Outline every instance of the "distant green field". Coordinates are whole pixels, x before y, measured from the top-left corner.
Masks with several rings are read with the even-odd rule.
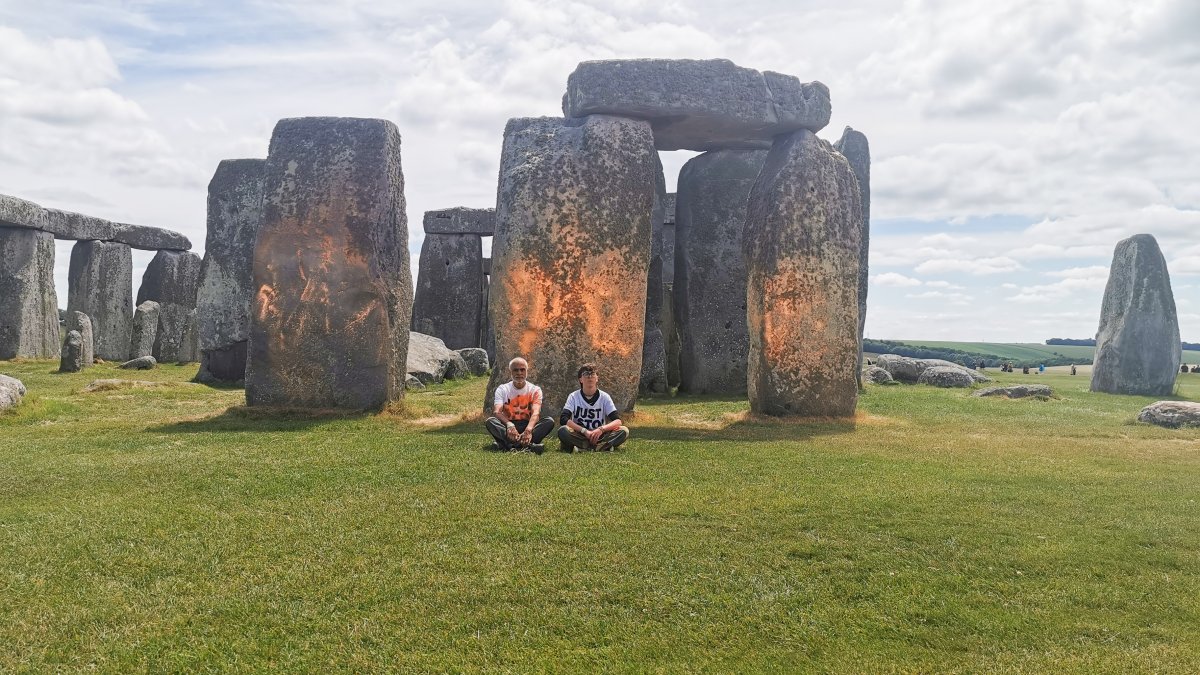
[[[969,352],[994,355],[1015,360],[1034,360],[1056,356],[1061,356],[1080,359],[1081,362],[1091,363],[1095,348],[1087,346],[1049,345],[1034,343],[1001,343],[912,340],[898,340],[904,344],[916,347],[955,349]],[[1182,351],[1183,362],[1191,364],[1200,363],[1200,351]]]

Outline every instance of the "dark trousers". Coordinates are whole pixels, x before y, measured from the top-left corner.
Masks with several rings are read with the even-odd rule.
[[[558,436],[563,451],[604,449],[609,450],[619,446],[627,440],[629,433],[628,427],[623,426],[603,434],[596,445],[590,444],[586,436],[578,431],[574,431],[565,425],[559,427]]]
[[[502,448],[509,449],[522,447],[519,442],[511,441],[507,438],[507,425],[496,417],[489,417],[485,423],[485,427],[491,436],[499,443]],[[538,444],[553,430],[555,423],[551,417],[543,417],[533,427],[531,434],[531,443]],[[529,420],[513,421],[518,433],[523,433],[529,424]]]

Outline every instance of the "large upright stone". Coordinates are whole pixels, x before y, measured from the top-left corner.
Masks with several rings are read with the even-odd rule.
[[[423,229],[428,234],[471,234],[483,236],[490,236],[494,234],[495,228],[495,210],[491,208],[479,208],[456,207],[426,212],[423,217]]]
[[[493,242],[489,311],[496,342],[495,363],[485,405],[490,411],[492,390],[508,378],[506,364],[517,355],[530,360],[530,379],[544,389],[546,414],[556,415],[570,392],[579,387],[575,371],[582,362],[595,362],[600,368],[601,386],[611,394],[620,411],[633,409],[641,367],[647,281],[651,244],[651,216],[657,165],[649,123],[618,117],[595,115],[583,119],[529,118],[510,120],[505,130],[498,189],[495,238]]]
[[[153,355],[159,363],[188,362],[192,357],[179,358],[187,351],[183,346],[187,325],[195,308],[202,261],[196,253],[164,250],[158,252],[147,266],[137,296],[138,304],[151,299],[160,305],[159,323],[153,347]]]
[[[743,232],[746,222],[748,197],[767,155],[766,150],[722,150],[707,152],[691,159],[684,165],[679,176],[676,209],[674,304],[673,310],[680,338],[680,390],[688,393],[744,395],[747,389],[747,356],[749,348],[746,313],[746,266],[743,256]]]
[[[60,367],[59,372],[67,373],[80,371],[84,368],[83,359],[83,338],[79,331],[73,330],[68,332],[61,349]]]
[[[865,328],[869,273],[870,192],[870,154],[868,140],[864,134],[847,126],[844,130],[841,138],[835,143],[834,148],[846,158],[857,180],[861,199],[862,223],[859,258],[858,295],[859,317],[859,366],[858,371],[860,391],[862,389],[863,339]]]
[[[750,338],[748,392],[752,411],[759,414],[815,416],[853,416],[857,400],[858,312],[858,264],[862,213],[857,181],[847,161],[807,129],[777,138],[750,193],[744,238],[748,274],[746,299]]]
[[[1091,391],[1138,395],[1163,395],[1172,393],[1180,361],[1181,346],[1176,307],[1166,264],[1155,238],[1148,234],[1138,234],[1119,242],[1116,247],[1103,299],[1091,380]]]
[[[94,363],[94,339],[91,320],[86,314],[78,311],[67,311],[63,330],[79,332],[81,337],[81,355],[82,367],[91,367]]]
[[[247,405],[317,408],[374,409],[403,398],[411,312],[412,293],[399,132],[391,122],[375,119],[341,118],[298,118],[281,120],[275,128],[267,161],[263,213],[254,256],[253,275],[256,292],[252,305],[246,389]]]
[[[133,312],[132,259],[130,247],[121,243],[94,241],[79,241],[72,249],[68,278],[68,311],[79,311],[87,315],[92,323],[95,356],[105,360],[121,362],[126,360],[130,346]]]
[[[482,259],[482,240],[478,234],[426,234],[421,250],[413,308],[412,326],[414,331],[439,338],[451,349],[479,346],[483,329],[483,305],[484,279]]]
[[[643,341],[642,372],[639,387],[640,393],[664,393],[668,391],[666,358],[666,345],[662,322],[663,306],[663,223],[667,203],[663,170],[660,161],[658,165],[653,206],[651,215],[652,231],[651,255],[647,281],[646,316]]]
[[[241,381],[245,376],[250,320],[250,304],[254,294],[252,273],[255,242],[261,220],[265,159],[238,159],[221,161],[208,187],[207,235],[196,304],[196,316],[201,364],[197,379],[201,381]]]
[[[743,68],[725,59],[701,60],[635,59],[581,62],[569,77],[563,106],[566,117],[581,117],[593,114],[610,114],[648,120],[652,125],[657,148],[663,150],[689,149],[702,151],[726,148],[766,148],[774,136],[802,129],[818,131],[828,124],[831,114],[830,90],[820,82],[801,83],[797,77]]]
[[[53,279],[55,250],[53,236],[35,230],[0,227],[0,360],[23,358],[45,359],[58,357],[60,348],[57,297]]]
[[[161,312],[160,304],[155,301],[147,300],[139,303],[134,312],[128,359],[136,359],[153,355]]]

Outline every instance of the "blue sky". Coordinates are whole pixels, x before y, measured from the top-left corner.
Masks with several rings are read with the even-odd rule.
[[[868,134],[873,154],[872,270],[867,329],[870,337],[1018,341],[1094,335],[1111,252],[1119,239],[1141,231],[1157,236],[1169,262],[1184,340],[1200,341],[1200,136],[1192,118],[1200,105],[1200,4],[1194,0],[1014,2],[848,0],[836,3],[758,0],[642,3],[629,0],[541,2],[251,0],[239,2],[0,0],[0,190],[57,207],[180,230],[203,246],[206,185],[221,158],[264,156],[272,127],[278,118],[305,115],[350,115],[391,118],[402,130],[411,248],[419,251],[421,213],[438,207],[493,205],[503,123],[511,116],[556,115],[567,76],[579,60],[635,57],[728,58],[742,65],[823,81],[831,87],[835,115],[822,137],[835,140],[847,124]],[[662,153],[670,187],[689,152]],[[58,261],[61,289],[70,246],[61,244]]]

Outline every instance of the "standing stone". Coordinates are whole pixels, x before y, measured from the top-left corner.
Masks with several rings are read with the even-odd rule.
[[[267,160],[263,212],[254,257],[254,286],[245,395],[249,406],[289,406],[311,408],[376,409],[404,397],[412,293],[399,132],[391,122],[374,119],[342,118],[298,118],[280,120],[274,131]]]
[[[159,363],[183,362],[180,356],[187,324],[195,307],[202,260],[196,253],[162,250],[157,253],[146,268],[137,297],[138,304],[151,299],[160,304],[159,324],[153,348],[153,354]]]
[[[239,159],[221,161],[208,187],[207,235],[196,304],[198,339],[201,366],[197,377],[199,381],[239,381],[245,378],[250,320],[250,304],[254,294],[252,274],[255,242],[262,214],[265,159]]]
[[[744,239],[748,274],[746,299],[750,338],[748,392],[752,411],[761,415],[852,416],[857,402],[858,308],[858,266],[862,210],[857,181],[847,161],[811,132],[806,130],[777,138],[750,194]]]
[[[67,373],[80,371],[84,368],[83,357],[83,337],[79,331],[73,330],[68,332],[61,351],[60,366],[59,372]]]
[[[483,328],[483,291],[485,282],[482,261],[482,238],[475,234],[426,234],[421,250],[413,310],[412,323],[414,331],[440,338],[451,350],[479,346]]]
[[[577,385],[576,369],[584,361],[598,364],[602,385],[621,411],[633,410],[641,367],[647,281],[651,244],[651,217],[657,166],[650,125],[646,122],[594,114],[582,119],[530,118],[510,120],[505,131],[499,180],[489,308],[497,355],[485,403],[490,412],[493,389],[508,378],[506,364],[517,355],[530,360],[530,379],[544,389],[544,412],[554,416]]]
[[[135,309],[131,334],[131,342],[128,356],[129,360],[153,355],[161,313],[160,303],[147,300],[139,304]]]
[[[744,395],[747,389],[747,356],[749,348],[746,313],[746,266],[743,256],[743,236],[747,215],[747,200],[768,152],[764,150],[721,150],[707,152],[691,159],[682,168],[678,182],[675,251],[674,312],[680,339],[680,390],[687,393]]]
[[[643,343],[642,370],[639,391],[643,393],[664,393],[668,391],[666,368],[666,347],[662,324],[663,288],[663,270],[664,264],[662,238],[664,215],[666,207],[665,177],[659,161],[651,216],[652,230],[651,259],[648,272],[645,328]]]
[[[67,311],[65,315],[64,331],[76,331],[80,333],[82,341],[82,361],[83,367],[91,367],[94,363],[94,340],[91,320],[86,314],[76,311]]]
[[[184,326],[178,352],[176,356],[177,364],[181,365],[199,362],[201,358],[198,341],[198,320],[196,310],[193,309],[188,313],[183,322]]]
[[[0,227],[0,359],[26,358],[41,359],[58,357],[60,348],[57,297],[53,278],[55,249],[53,235],[35,230]]]
[[[95,355],[104,360],[121,362],[126,359],[130,346],[133,312],[132,263],[131,248],[125,244],[97,241],[81,241],[73,246],[68,276],[68,311],[79,311],[91,318]]]
[[[1176,307],[1165,260],[1154,237],[1148,234],[1138,234],[1119,242],[1116,247],[1103,299],[1091,381],[1091,391],[1138,395],[1163,395],[1172,393],[1180,360],[1181,346]]]
[[[869,272],[868,262],[870,221],[870,154],[868,141],[864,134],[847,126],[834,148],[846,158],[858,182],[861,201],[862,223],[859,258],[858,295],[859,317],[859,364],[858,373],[860,390],[862,389],[863,339],[865,328]]]

